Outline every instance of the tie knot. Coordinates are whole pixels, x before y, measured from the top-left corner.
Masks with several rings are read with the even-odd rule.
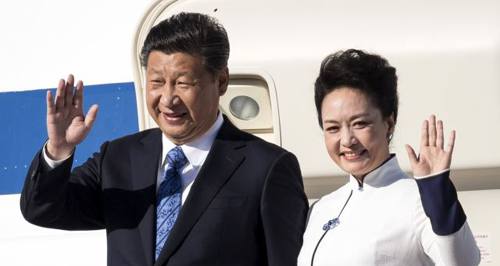
[[[181,169],[182,167],[186,165],[187,161],[187,159],[185,155],[180,147],[175,147],[168,152],[167,156],[168,164],[172,166],[171,167],[177,170]]]

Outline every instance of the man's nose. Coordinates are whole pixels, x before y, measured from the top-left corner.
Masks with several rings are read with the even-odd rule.
[[[160,103],[163,105],[167,107],[170,107],[175,105],[179,103],[179,101],[180,101],[175,89],[175,86],[166,84],[161,89],[161,96]]]

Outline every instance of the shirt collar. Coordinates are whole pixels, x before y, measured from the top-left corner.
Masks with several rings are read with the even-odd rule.
[[[180,145],[189,162],[193,167],[197,167],[203,163],[206,158],[217,135],[223,123],[222,113],[219,111],[215,122],[208,131],[204,133],[201,137],[193,141]],[[162,136],[162,159],[161,157],[162,167],[164,167],[167,163],[167,153],[176,146],[176,145],[169,140],[163,133]]]

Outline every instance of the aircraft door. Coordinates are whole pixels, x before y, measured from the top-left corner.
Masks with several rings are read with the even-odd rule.
[[[243,130],[276,144],[281,145],[280,123],[277,97],[275,85],[271,76],[254,61],[250,63],[244,58],[231,55],[229,62],[230,79],[227,92],[220,98],[220,109],[234,125]],[[190,11],[204,13],[209,9],[214,12],[209,15],[217,17],[216,9],[212,10],[212,6],[218,4],[212,2],[209,7],[199,3],[190,6],[189,2],[169,1],[155,1],[149,8],[139,23],[133,43],[133,56],[134,78],[138,110],[139,129],[142,130],[157,127],[156,122],[148,115],[145,90],[146,86],[146,70],[141,67],[139,55],[146,37],[150,29],[155,25],[166,18],[181,11]],[[229,36],[231,43],[231,34]]]

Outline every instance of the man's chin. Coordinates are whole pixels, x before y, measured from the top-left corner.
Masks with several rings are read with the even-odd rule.
[[[181,145],[191,141],[195,139],[195,136],[193,136],[192,132],[186,130],[186,128],[179,128],[179,130],[173,130],[172,126],[171,126],[167,128],[162,128],[162,131],[165,136],[172,142],[177,145]]]

